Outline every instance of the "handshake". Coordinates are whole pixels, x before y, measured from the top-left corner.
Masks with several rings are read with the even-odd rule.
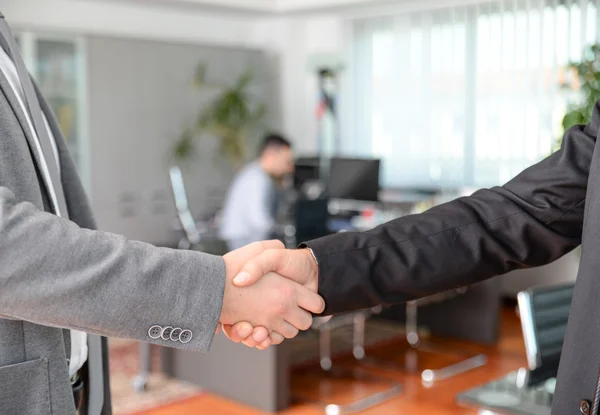
[[[226,280],[221,314],[219,324],[228,338],[237,343],[242,342],[247,346],[263,350],[272,345],[281,343],[285,338],[290,339],[295,337],[299,331],[309,329],[312,324],[312,313],[317,314],[323,313],[325,306],[324,300],[317,294],[318,284],[318,268],[316,260],[308,249],[286,250],[280,241],[266,241],[253,243],[223,256],[226,267]]]

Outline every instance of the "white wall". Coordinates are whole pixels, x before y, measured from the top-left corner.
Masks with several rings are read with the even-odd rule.
[[[265,20],[264,24],[256,25],[255,40],[262,48],[280,56],[280,99],[282,106],[282,118],[283,132],[295,142],[298,151],[304,153],[315,152],[318,148],[318,125],[315,115],[318,98],[318,83],[316,73],[310,62],[320,55],[345,57],[348,45],[347,24],[341,16],[330,14],[300,16],[276,17]]]
[[[292,138],[301,152],[312,152],[317,150],[317,124],[315,113],[318,91],[316,74],[309,67],[310,58],[319,54],[345,55],[348,42],[346,24],[341,14],[326,14],[283,16],[269,16],[250,13],[229,13],[225,11],[162,6],[140,2],[125,2],[94,0],[0,0],[0,8],[14,28],[40,31],[122,37],[165,41],[199,43],[213,46],[238,47],[265,50],[280,57],[280,96],[283,132]]]
[[[246,46],[252,48],[259,46],[253,42],[255,26],[259,16],[235,14],[208,10],[159,6],[151,4],[89,0],[0,0],[0,8],[10,24],[16,28],[55,31],[63,33],[90,34],[108,36],[129,37],[167,41],[202,43],[217,46]]]

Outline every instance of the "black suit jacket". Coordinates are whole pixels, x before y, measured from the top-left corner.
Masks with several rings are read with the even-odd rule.
[[[600,362],[600,155],[595,147],[600,121],[600,105],[596,104],[591,124],[572,128],[565,134],[561,150],[528,169],[503,186],[479,191],[472,195],[433,208],[422,214],[402,217],[368,232],[342,233],[315,240],[306,244],[313,250],[319,263],[319,291],[327,303],[326,313],[331,314],[383,304],[396,303],[467,285],[520,268],[539,266],[552,262],[581,244],[583,234],[583,251],[559,373],[553,415],[578,414],[581,399],[592,399],[595,393]]]

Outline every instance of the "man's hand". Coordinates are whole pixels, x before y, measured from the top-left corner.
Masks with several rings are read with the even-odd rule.
[[[294,281],[310,289],[314,292],[318,292],[318,266],[316,261],[309,249],[298,249],[294,250],[278,249],[267,249],[259,255],[245,264],[233,280],[234,284],[239,287],[246,287],[254,284],[270,272],[274,272]]]
[[[222,313],[220,320],[228,337],[235,341],[244,340],[252,333],[252,326],[256,327],[253,338],[263,338],[271,332],[271,340],[276,344],[287,338],[295,337],[299,330],[307,330],[313,322],[310,312],[317,314],[322,312],[324,308],[323,300],[316,293],[316,284],[306,280],[301,284],[293,280],[298,278],[294,273],[285,278],[267,271],[254,278],[251,277],[258,274],[258,265],[262,270],[278,264],[270,261],[278,259],[274,252],[295,252],[282,250],[282,243],[273,241],[252,244],[224,256],[227,273]],[[240,266],[245,263],[241,275],[246,275],[246,280],[237,286],[232,284],[233,277],[240,274]],[[245,323],[236,324],[235,328],[228,326],[241,321]],[[263,342],[261,346],[269,346],[268,342]],[[252,257],[256,258],[246,263]]]
[[[275,272],[300,284],[313,292],[318,292],[318,268],[316,260],[308,249],[290,250],[279,249],[275,246],[274,249],[268,249],[244,265],[232,282],[239,287],[246,287],[252,285],[271,272]],[[252,332],[252,327],[247,323],[240,323],[233,326],[224,325],[223,328],[226,335],[235,342],[243,341],[248,346],[263,349],[272,344],[279,344],[285,339],[276,332],[271,333],[270,339],[266,339],[266,333],[259,327]]]

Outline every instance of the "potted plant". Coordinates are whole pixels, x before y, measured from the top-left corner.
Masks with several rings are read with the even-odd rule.
[[[208,135],[218,139],[221,154],[228,158],[234,167],[240,167],[246,160],[246,149],[250,138],[255,137],[261,128],[266,111],[266,106],[250,91],[253,78],[252,71],[247,70],[231,85],[206,81],[207,68],[205,64],[199,64],[194,75],[194,87],[203,90],[217,91],[216,95],[209,104],[201,109],[194,124],[186,129],[173,146],[172,155],[177,164],[184,164],[194,159],[198,154],[195,144],[198,138]]]
[[[585,49],[584,57],[580,63],[569,63],[565,78],[561,83],[562,88],[572,91],[577,91],[576,98],[569,103],[567,107],[567,112],[563,118],[562,123],[564,133],[570,128],[576,125],[587,124],[590,122],[593,109],[596,103],[600,98],[600,45],[596,44]],[[562,140],[562,136],[556,143],[555,149],[559,148]]]

